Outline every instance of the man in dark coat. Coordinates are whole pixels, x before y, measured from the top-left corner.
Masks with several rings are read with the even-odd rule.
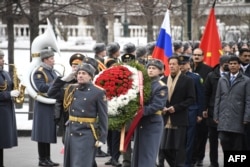
[[[4,65],[4,54],[1,49],[0,52],[0,124],[1,122],[0,131],[0,167],[4,167],[4,158],[3,153],[4,155],[4,149],[9,148],[13,148],[11,147],[17,146],[17,132],[16,121],[14,103],[13,98],[18,97],[19,95],[19,91],[17,90],[13,90],[13,83],[10,76],[8,72],[3,69]]]
[[[180,55],[179,58],[181,62],[181,64],[180,68],[182,73],[192,78],[195,84],[196,102],[188,107],[188,121],[187,136],[186,153],[186,157],[185,166],[183,167],[192,167],[192,156],[194,144],[194,140],[196,132],[196,124],[202,120],[202,113],[204,105],[204,92],[203,81],[199,74],[191,72],[190,59],[190,57],[186,55]]]
[[[239,57],[241,64],[241,70],[243,74],[249,77],[250,77],[250,49],[246,48],[243,48],[239,50]],[[244,125],[246,126],[246,131],[245,142],[245,146],[246,150],[250,151],[250,125],[248,124]]]
[[[204,106],[203,117],[206,118],[207,122],[208,129],[209,135],[208,134],[209,142],[209,146],[210,166],[213,167],[217,167],[219,166],[218,159],[218,137],[217,124],[214,122],[213,117],[215,98],[218,82],[220,77],[228,73],[229,69],[228,68],[228,61],[230,57],[226,55],[220,57],[220,64],[214,67],[213,71],[209,73],[205,81],[205,101]]]
[[[185,162],[186,137],[186,132],[188,124],[188,107],[195,103],[195,89],[193,80],[189,77],[181,73],[180,68],[180,61],[178,57],[174,56],[169,58],[168,63],[169,61],[170,74],[167,78],[168,96],[167,103],[166,101],[166,106],[163,110],[165,114],[163,116],[165,123],[165,128],[163,132],[163,136],[161,141],[160,154],[162,156],[167,160],[168,164],[172,167],[179,166],[183,166]]]
[[[85,63],[78,66],[77,71],[70,74],[62,78],[58,77],[48,92],[49,96],[58,99],[64,98],[64,107],[67,112],[69,112],[69,120],[66,124],[65,145],[64,163],[64,167],[92,167],[94,162],[96,150],[95,148],[101,146],[106,142],[108,127],[107,102],[105,90],[93,84],[92,81],[95,73],[95,69],[92,65]],[[61,87],[67,82],[75,78],[75,74],[77,74],[77,84],[72,84],[67,87],[65,91],[61,92]],[[98,118],[98,127],[97,124],[97,116]]]
[[[59,166],[59,164],[57,163],[52,162],[50,158],[50,143],[56,143],[57,141],[56,130],[56,124],[54,118],[54,114],[55,104],[48,104],[35,100],[34,109],[34,116],[32,130],[31,138],[32,140],[37,142],[38,144],[39,164],[39,166]],[[52,50],[48,49],[43,49],[40,53],[41,60],[42,62],[40,66],[35,72],[33,76],[34,83],[37,90],[39,94],[44,94],[42,95],[47,96],[47,92],[50,86],[53,82],[56,77],[57,77],[56,73],[53,68],[54,64],[54,54]]]
[[[217,86],[215,102],[214,113],[213,117],[216,123],[218,124],[217,129],[219,132],[219,136],[223,152],[228,151],[240,151],[244,150],[244,143],[243,145],[245,129],[244,125],[250,122],[250,80],[248,76],[243,75],[240,69],[240,62],[239,58],[235,56],[231,56],[228,62],[229,66],[230,73],[220,78]]]
[[[197,166],[202,166],[203,164],[203,160],[205,156],[205,152],[206,144],[208,136],[208,128],[206,124],[206,119],[202,119],[197,125],[197,131],[195,139],[195,145],[193,157],[194,164],[195,162]],[[197,48],[193,50],[193,54],[192,57],[193,63],[192,72],[197,73],[202,77],[202,78],[204,82],[206,78],[208,74],[208,73],[212,71],[212,67],[208,66],[209,65],[204,64],[203,60],[205,55],[203,53],[202,49],[198,48]]]
[[[148,102],[144,103],[143,111],[143,115],[137,126],[135,134],[135,140],[133,154],[132,163],[132,167],[151,167],[155,166],[158,151],[159,151],[160,142],[163,130],[163,121],[161,115],[162,115],[162,111],[165,106],[168,94],[168,90],[166,84],[160,80],[159,76],[162,72],[163,68],[163,64],[160,60],[156,59],[151,59],[147,64],[147,70],[148,76],[152,79],[151,86],[151,94]]]

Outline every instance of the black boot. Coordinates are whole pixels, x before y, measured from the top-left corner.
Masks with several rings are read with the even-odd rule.
[[[52,166],[52,165],[46,158],[46,143],[44,143],[38,142],[38,147],[39,161],[38,165],[41,166],[53,167]]]
[[[52,167],[52,164],[45,158],[41,158],[40,156],[39,160],[39,164],[37,165],[41,166]]]
[[[97,148],[96,157],[107,157],[108,155],[100,149],[102,148],[100,147]]]
[[[50,157],[45,158],[47,159],[47,160],[51,165],[52,166],[59,166],[59,163],[53,162],[50,158]]]
[[[158,163],[157,167],[164,167],[164,162],[165,158],[164,154],[164,150],[160,149],[158,155]]]
[[[50,157],[50,144],[48,143],[46,143],[46,148],[45,152],[47,161],[53,166],[59,166],[59,163],[53,162]]]

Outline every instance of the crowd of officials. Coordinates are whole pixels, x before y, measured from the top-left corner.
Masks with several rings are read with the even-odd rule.
[[[250,129],[249,125],[250,119],[250,45],[246,42],[232,43],[222,42],[223,54],[215,67],[210,67],[203,62],[205,56],[203,50],[199,48],[199,42],[189,42],[173,41],[173,55],[168,60],[168,67],[160,61],[152,58],[152,53],[156,42],[151,42],[144,46],[137,47],[132,43],[125,44],[121,52],[119,43],[114,42],[107,44],[97,43],[93,49],[95,53],[94,58],[88,57],[81,53],[76,53],[71,56],[69,62],[72,68],[72,72],[66,76],[57,76],[53,68],[54,64],[54,52],[50,49],[45,49],[40,52],[41,63],[34,73],[33,80],[38,93],[57,100],[55,104],[48,104],[35,100],[31,140],[37,142],[38,156],[38,166],[59,166],[59,163],[51,161],[50,144],[57,142],[57,125],[63,134],[62,141],[65,147],[63,166],[68,167],[98,167],[94,157],[111,157],[104,165],[123,167],[163,167],[167,164],[171,167],[186,167],[203,166],[207,140],[209,140],[209,149],[210,167],[219,167],[218,158],[218,148],[220,143],[223,151],[229,151],[250,150]],[[134,61],[145,66],[148,75],[151,79],[151,92],[149,100],[144,106],[144,114],[137,127],[133,139],[129,144],[127,152],[123,153],[119,152],[120,136],[120,130],[108,130],[108,110],[105,90],[92,83],[94,77],[101,71],[121,63]],[[14,98],[18,97],[20,92],[13,89],[13,82],[8,72],[4,70],[4,53],[0,50],[0,125],[0,167],[4,166],[4,149],[17,146],[17,134],[14,102]],[[169,68],[169,76],[164,75],[165,68]],[[107,142],[107,150],[102,150],[101,146]],[[123,162],[119,162],[121,154]]]

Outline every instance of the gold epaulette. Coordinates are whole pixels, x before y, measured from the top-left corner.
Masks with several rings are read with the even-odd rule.
[[[38,69],[38,71],[42,72],[42,74],[43,74],[45,79],[45,83],[48,83],[48,77],[46,73],[44,72],[43,67],[40,66]]]
[[[38,69],[38,71],[43,71],[43,67],[40,66]]]

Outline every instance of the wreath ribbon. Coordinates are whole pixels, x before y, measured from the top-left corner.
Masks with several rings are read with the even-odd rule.
[[[126,152],[128,145],[135,130],[139,122],[143,115],[144,110],[143,109],[144,100],[143,95],[143,75],[141,71],[138,71],[139,83],[139,93],[140,97],[139,98],[140,106],[137,112],[137,113],[134,118],[129,129],[128,130],[127,134],[126,134],[124,143],[123,152]]]

